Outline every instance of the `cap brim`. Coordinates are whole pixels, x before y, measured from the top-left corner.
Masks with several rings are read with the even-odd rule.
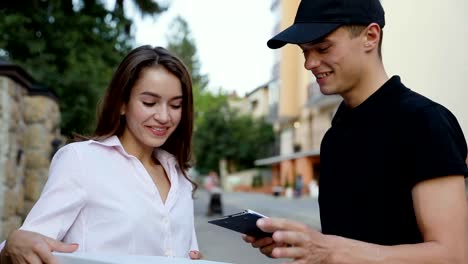
[[[330,33],[342,24],[313,23],[297,23],[292,25],[272,38],[267,42],[268,47],[272,49],[280,48],[289,43],[296,44],[302,44],[312,42]]]

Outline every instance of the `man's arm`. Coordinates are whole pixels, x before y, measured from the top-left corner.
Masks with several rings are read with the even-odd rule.
[[[443,263],[466,264],[468,260],[468,226],[467,199],[466,199],[464,179],[462,176],[447,176],[418,183],[414,188],[412,193],[417,221],[424,239],[424,243],[392,246],[382,246],[336,236],[324,235],[300,223],[283,219],[262,219],[257,223],[261,229],[268,232],[275,231],[273,238],[276,242],[292,245],[291,247],[275,247],[271,253],[273,257],[282,258],[292,258],[296,260],[292,263],[374,263],[397,264],[409,263],[420,264]]]

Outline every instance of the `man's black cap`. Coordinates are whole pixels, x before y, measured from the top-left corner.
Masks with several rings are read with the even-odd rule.
[[[385,24],[384,11],[379,0],[302,0],[298,8],[294,22],[295,23],[278,34],[267,42],[268,47],[272,49],[280,48],[288,43],[297,44],[302,44],[314,41],[326,35],[342,25],[367,25],[374,22],[379,24],[382,29]]]

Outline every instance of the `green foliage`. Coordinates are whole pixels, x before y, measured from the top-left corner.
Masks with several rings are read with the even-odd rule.
[[[167,35],[168,41],[167,49],[177,55],[184,63],[187,67],[192,77],[193,85],[197,87],[200,91],[204,90],[208,83],[208,77],[200,73],[201,64],[200,63],[197,54],[197,49],[188,24],[182,17],[178,16],[172,22],[170,26],[169,34]]]
[[[133,44],[133,37],[130,33],[131,20],[126,18],[121,9],[112,11],[105,8],[103,1],[89,0],[76,2],[71,0],[57,0],[43,1],[27,0],[21,3],[7,5],[0,9],[0,49],[7,59],[21,66],[39,82],[58,94],[62,117],[62,134],[69,135],[73,132],[84,133],[89,133],[94,126],[96,107],[98,102],[110,80],[112,73],[126,53],[130,50]]]
[[[254,188],[264,187],[263,186],[263,177],[261,175],[257,175],[253,177],[251,186]]]
[[[284,187],[285,189],[291,187],[290,183],[289,182],[288,178],[287,177],[284,185]]]
[[[234,164],[236,169],[240,170],[253,167],[256,159],[266,156],[268,153],[268,146],[273,142],[275,137],[272,126],[262,119],[254,119],[253,117],[245,115],[240,115],[235,111],[230,110],[225,106],[205,112],[202,119],[197,126],[194,137],[194,152],[195,152],[197,168],[202,174],[211,168],[217,168],[219,159],[226,159],[229,163]]]
[[[168,37],[168,49],[178,56],[186,65],[192,75],[195,113],[195,125],[193,145],[197,170],[203,174],[218,168],[219,160],[225,158],[229,164],[233,165],[239,169],[251,168],[255,159],[266,156],[269,146],[274,139],[273,127],[262,120],[255,120],[248,116],[241,116],[227,107],[227,95],[221,90],[214,92],[207,89],[208,77],[200,73],[200,63],[198,59],[196,46],[187,22],[182,17],[176,17],[172,23]]]
[[[216,93],[212,92],[208,90],[201,90],[198,86],[194,86],[193,91],[194,97],[195,119],[195,129],[196,131],[200,125],[204,122],[207,113],[219,111],[227,104],[227,95],[223,94],[221,90]]]

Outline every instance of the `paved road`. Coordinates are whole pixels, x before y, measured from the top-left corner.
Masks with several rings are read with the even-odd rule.
[[[258,264],[281,263],[285,260],[273,259],[264,256],[258,250],[253,248],[242,240],[240,234],[208,223],[206,222],[210,219],[216,218],[218,216],[207,217],[206,214],[208,202],[208,194],[202,190],[197,192],[195,203],[195,218],[198,240],[201,252],[206,260],[210,260],[242,264]],[[306,223],[318,229],[320,225],[317,200],[312,198],[289,199],[282,197],[277,198],[268,195],[252,193],[223,193],[222,197],[224,214],[230,214],[239,212],[245,209],[251,209],[268,216],[275,217],[285,217]]]

